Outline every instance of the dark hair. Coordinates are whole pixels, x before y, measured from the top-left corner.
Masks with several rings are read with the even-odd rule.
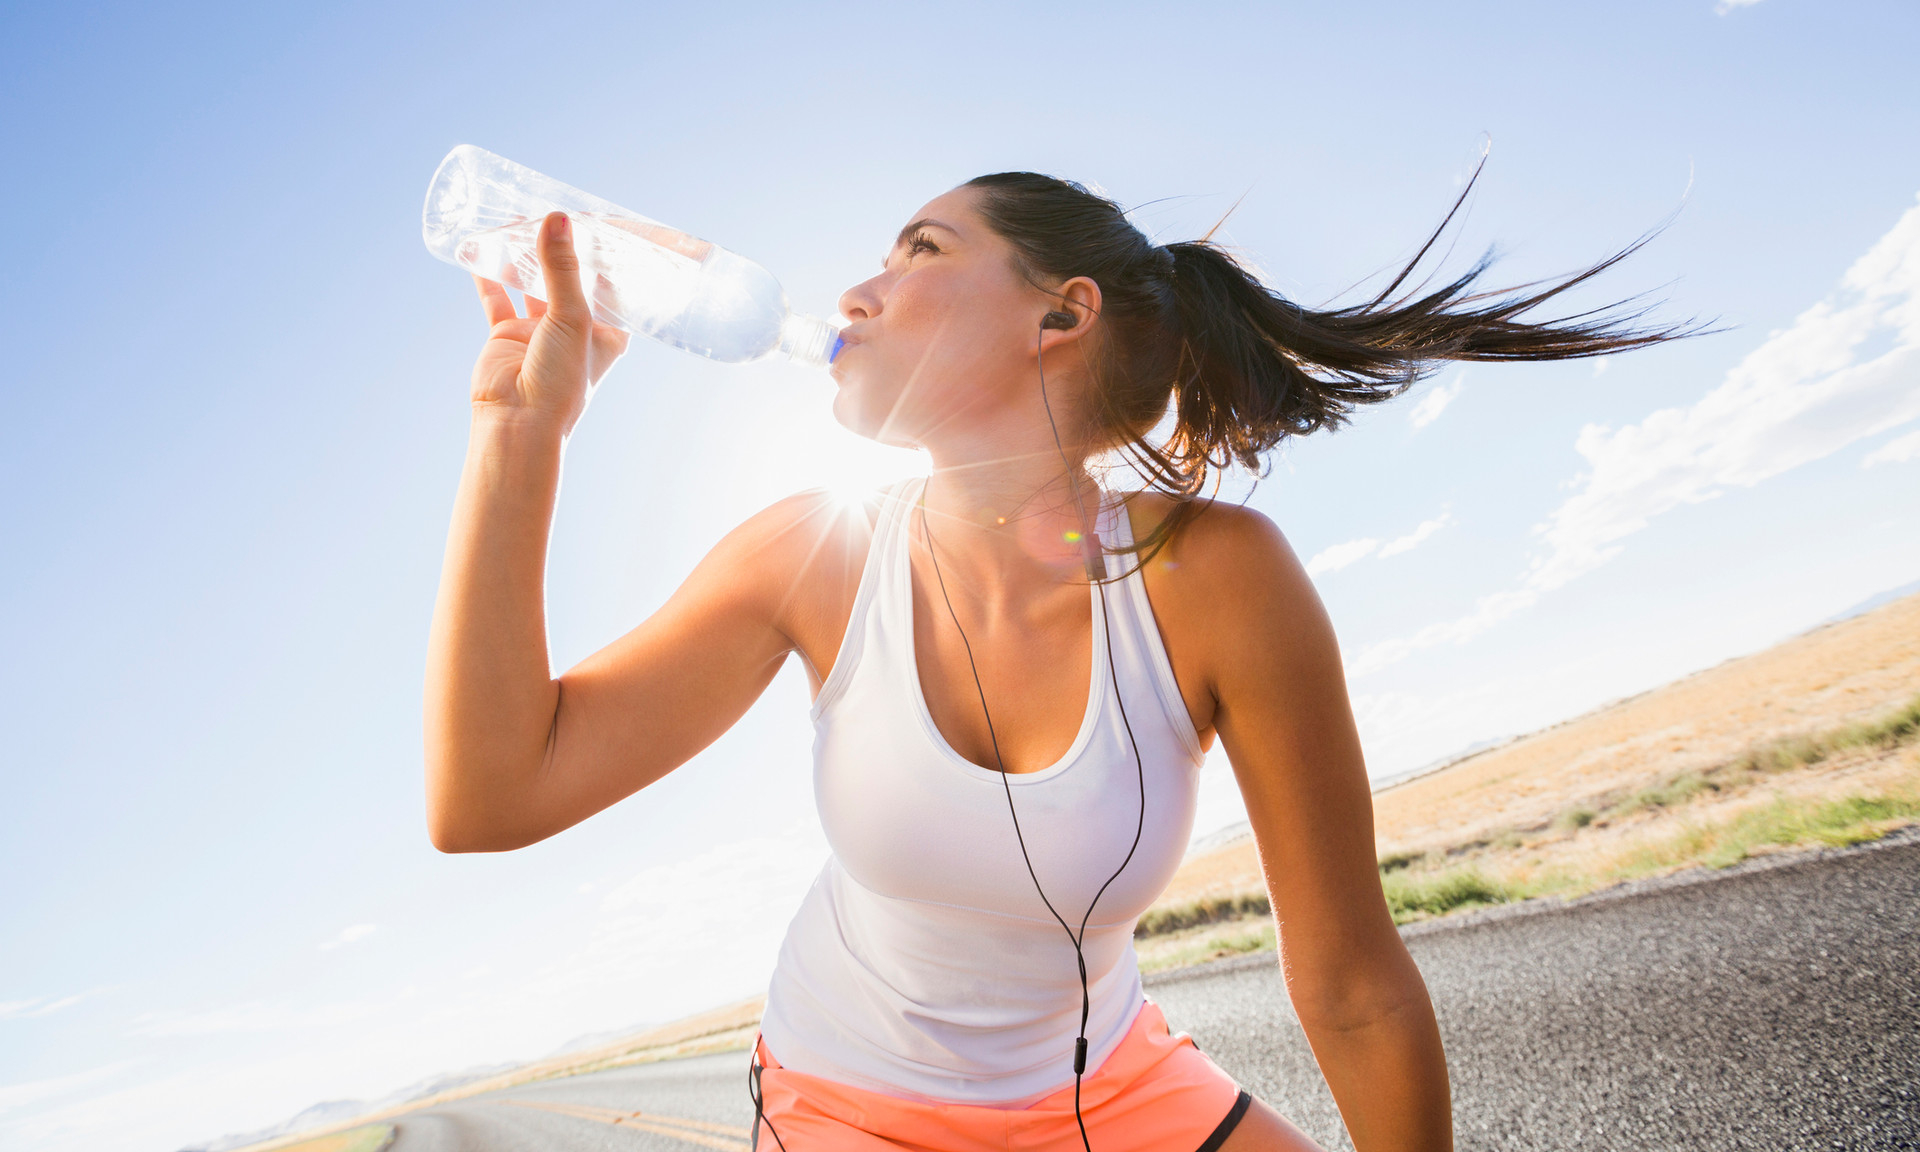
[[[1457,215],[1480,172],[1478,168],[1444,219],[1382,291],[1364,302],[1316,311],[1301,307],[1266,286],[1210,238],[1157,246],[1134,226],[1115,202],[1071,181],[1023,171],[979,176],[963,186],[981,190],[980,210],[991,227],[1012,245],[1020,273],[1045,292],[1073,276],[1087,276],[1100,286],[1102,337],[1088,431],[1092,443],[1119,448],[1150,487],[1176,499],[1175,512],[1128,550],[1149,558],[1195,510],[1211,473],[1237,464],[1261,476],[1264,454],[1286,438],[1340,426],[1355,406],[1394,398],[1448,361],[1559,360],[1603,355],[1700,333],[1699,325],[1637,326],[1647,310],[1632,300],[1536,323],[1519,317],[1631,255],[1658,233],[1658,227],[1607,258],[1576,273],[1510,289],[1474,290],[1493,254],[1437,288],[1423,283],[1396,297]],[[1149,440],[1172,399],[1175,426],[1160,444]]]

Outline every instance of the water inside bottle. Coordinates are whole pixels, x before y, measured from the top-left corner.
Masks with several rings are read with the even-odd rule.
[[[655,336],[683,312],[712,245],[667,227],[603,214],[568,213],[574,224],[574,245],[581,262],[582,284],[599,322]],[[537,252],[537,237],[543,218],[529,218],[477,231],[461,241],[455,252],[456,261],[479,275],[543,300],[548,295]]]
[[[768,270],[732,252],[632,212],[474,146],[461,145],[446,155],[430,183],[422,218],[423,238],[434,256],[539,299],[548,296],[537,253],[537,234],[546,213],[562,207],[574,223],[574,247],[581,261],[582,285],[596,320],[723,362],[746,362],[779,352],[801,363],[826,366],[840,346],[837,329],[825,321],[791,312],[784,290]]]

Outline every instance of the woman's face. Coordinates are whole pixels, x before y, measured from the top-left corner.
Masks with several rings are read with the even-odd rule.
[[[992,424],[992,418],[1029,381],[1038,322],[1053,304],[1016,271],[1011,246],[988,226],[977,210],[978,190],[962,187],[934,199],[917,212],[886,255],[881,273],[847,290],[839,300],[840,313],[850,321],[830,372],[840,387],[833,404],[836,420],[854,432],[889,444],[926,447],[928,438],[965,436]]]

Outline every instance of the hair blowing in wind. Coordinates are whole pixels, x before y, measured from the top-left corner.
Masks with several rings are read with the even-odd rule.
[[[1227,249],[1208,238],[1157,246],[1127,219],[1118,204],[1072,181],[1023,171],[986,175],[967,182],[982,192],[982,211],[992,226],[1013,245],[1022,273],[1042,291],[1078,275],[1095,280],[1102,292],[1100,340],[1085,443],[1122,452],[1151,487],[1177,500],[1175,511],[1130,549],[1149,557],[1198,507],[1210,475],[1236,464],[1259,476],[1265,454],[1286,438],[1338,427],[1357,406],[1390,400],[1450,361],[1557,361],[1604,355],[1702,333],[1699,323],[1644,324],[1648,308],[1640,297],[1547,319],[1531,318],[1543,306],[1630,256],[1660,232],[1659,226],[1589,267],[1543,281],[1496,289],[1481,286],[1493,259],[1491,251],[1454,279],[1435,285],[1431,274],[1415,279],[1465,203],[1485,163],[1484,157],[1445,217],[1381,291],[1358,304],[1305,308],[1264,284]],[[1172,401],[1172,430],[1157,435]]]

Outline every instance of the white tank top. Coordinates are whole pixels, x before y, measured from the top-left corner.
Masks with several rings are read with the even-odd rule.
[[[1083,940],[1090,994],[1089,1074],[1118,1046],[1144,1000],[1132,939],[1134,924],[1172,878],[1190,838],[1202,750],[1170,667],[1138,572],[1089,593],[1093,646],[1088,702],[1074,743],[1051,767],[1008,777],[965,760],[940,736],[925,702],[914,655],[909,522],[924,481],[915,479],[887,489],[839,655],[813,706],[816,801],[832,854],[791,922],[772,977],[761,1032],[770,1052],[787,1068],[879,1092],[914,1099],[1023,1107],[1070,1083],[1082,995],[1073,947],[1036,892],[1008,814],[1008,783],[1034,870],[1055,908],[1076,930],[1095,894],[1125,859],[1140,815],[1140,778],[1115,693],[1114,677],[1145,769],[1145,823],[1134,857],[1098,900]],[[1106,494],[1095,528],[1104,542],[1132,542],[1124,504]]]

